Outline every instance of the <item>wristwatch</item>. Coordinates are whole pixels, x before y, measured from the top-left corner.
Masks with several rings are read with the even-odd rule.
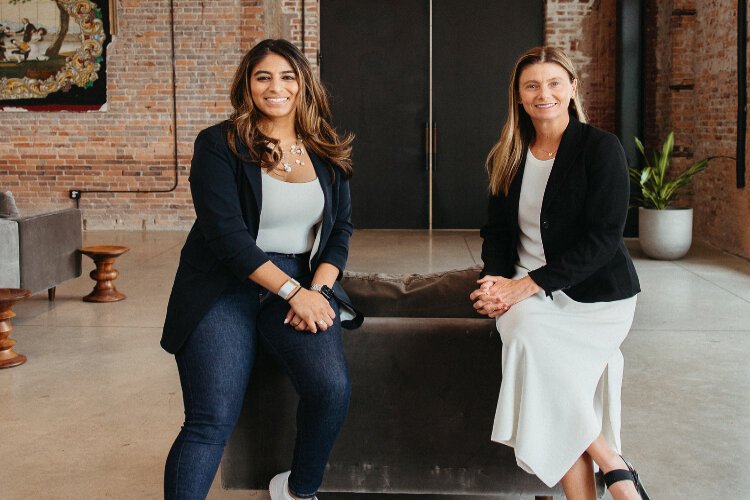
[[[280,288],[277,293],[281,298],[288,301],[290,297],[296,289],[300,287],[300,283],[294,279],[290,278]]]
[[[323,295],[327,300],[331,300],[334,296],[334,292],[331,288],[324,284],[313,284],[310,288],[311,291],[316,291]]]

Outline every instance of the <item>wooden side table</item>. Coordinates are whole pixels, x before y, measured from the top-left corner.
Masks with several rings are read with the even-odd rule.
[[[90,277],[97,282],[92,292],[83,298],[83,301],[100,303],[105,302],[114,302],[126,299],[125,295],[116,290],[113,281],[119,276],[119,272],[112,267],[116,258],[129,250],[129,248],[124,246],[103,245],[78,248],[81,253],[92,258],[97,268],[90,273]]]
[[[17,353],[12,349],[17,342],[10,338],[10,334],[13,329],[10,319],[16,316],[12,309],[13,305],[22,300],[31,296],[31,291],[26,289],[6,288],[0,288],[0,369],[13,367],[26,363],[27,357]]]

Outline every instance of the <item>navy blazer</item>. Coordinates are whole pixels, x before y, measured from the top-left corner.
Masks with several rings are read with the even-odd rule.
[[[168,305],[161,343],[164,349],[172,353],[177,352],[220,294],[233,282],[248,282],[248,276],[270,258],[256,245],[262,202],[262,188],[261,171],[258,164],[242,162],[230,151],[226,138],[227,122],[223,122],[201,131],[196,139],[189,180],[196,215],[196,219],[184,245]],[[324,195],[324,209],[310,263],[313,271],[322,262],[330,263],[340,269],[339,280],[347,262],[349,242],[353,227],[351,223],[351,202],[348,182],[341,171],[337,171],[332,183],[332,167],[308,149]],[[334,287],[337,297],[347,297],[338,283]]]
[[[641,291],[634,266],[624,243],[623,234],[629,201],[630,186],[625,155],[618,137],[572,118],[564,133],[546,187],[541,208],[540,225],[546,264],[528,274],[550,296],[559,289],[578,302],[614,301],[630,297]],[[483,238],[482,256],[484,267],[482,273],[513,278],[518,260],[517,247],[519,239],[518,209],[525,162],[525,154],[507,195],[489,196],[488,223],[480,230]]]

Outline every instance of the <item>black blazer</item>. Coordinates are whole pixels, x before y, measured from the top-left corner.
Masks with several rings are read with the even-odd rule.
[[[167,352],[176,353],[219,295],[233,282],[248,282],[248,276],[270,258],[256,245],[262,202],[262,184],[260,168],[255,164],[242,162],[230,151],[226,138],[227,121],[202,130],[196,139],[189,180],[196,216],[196,220],[183,247],[177,272],[168,304],[161,344]],[[342,172],[337,171],[333,183],[331,167],[308,149],[324,195],[324,208],[322,220],[311,261],[313,271],[322,262],[330,263],[342,271],[339,275],[340,280],[347,260],[349,240],[352,233],[350,192],[349,185]],[[334,287],[337,297],[347,298],[338,281]]]
[[[572,118],[563,135],[543,197],[540,224],[546,265],[530,272],[530,276],[550,297],[553,291],[561,290],[573,299],[580,302],[613,301],[631,297],[640,291],[639,281],[622,236],[629,202],[629,180],[625,155],[618,137]],[[483,238],[482,256],[484,267],[482,274],[498,275],[510,278],[514,275],[518,257],[517,247],[519,238],[518,209],[525,162],[525,154],[507,195],[489,196],[488,223],[480,230]]]

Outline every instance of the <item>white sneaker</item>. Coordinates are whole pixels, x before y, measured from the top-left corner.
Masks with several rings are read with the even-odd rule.
[[[288,479],[290,475],[290,471],[285,471],[287,472],[280,473],[273,477],[269,485],[269,491],[271,500],[294,500],[294,498],[289,494]],[[314,497],[310,500],[317,500],[317,497]]]

